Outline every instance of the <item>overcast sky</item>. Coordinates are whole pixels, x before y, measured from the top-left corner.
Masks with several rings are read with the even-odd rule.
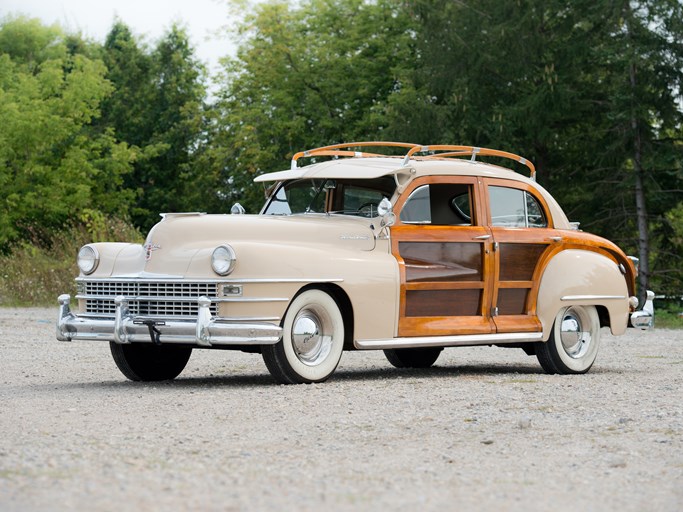
[[[148,43],[154,42],[175,22],[179,22],[187,27],[197,57],[215,71],[219,57],[234,53],[234,46],[227,36],[220,37],[214,33],[223,27],[234,27],[224,0],[0,0],[0,18],[4,18],[7,14],[22,14],[39,18],[46,24],[58,23],[71,32],[78,32],[102,42],[110,29],[116,16],[126,23],[137,36],[145,35]]]

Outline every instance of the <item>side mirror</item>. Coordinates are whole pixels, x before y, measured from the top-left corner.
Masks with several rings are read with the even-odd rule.
[[[392,211],[392,205],[390,201],[385,197],[383,197],[383,198],[380,202],[377,208],[378,213],[380,216],[384,216],[388,213]]]
[[[239,203],[237,201],[231,208],[230,212],[232,215],[236,215],[245,214],[246,212],[245,208]]]
[[[382,218],[380,223],[381,227],[389,227],[393,225],[396,221],[396,217],[392,210],[393,207],[390,201],[385,197],[381,201],[378,206],[378,213]]]

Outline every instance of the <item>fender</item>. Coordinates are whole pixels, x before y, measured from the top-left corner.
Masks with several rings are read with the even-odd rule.
[[[543,327],[543,339],[547,341],[556,316],[561,309],[573,305],[591,305],[603,307],[609,316],[609,323],[612,334],[617,335],[623,334],[627,327],[629,311],[629,293],[626,280],[616,262],[607,256],[593,250],[567,249],[556,254],[546,265],[542,275],[538,293],[537,308],[537,315]]]

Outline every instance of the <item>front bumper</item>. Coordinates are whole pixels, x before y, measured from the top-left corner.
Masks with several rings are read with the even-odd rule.
[[[654,326],[654,307],[653,300],[655,295],[653,291],[647,290],[646,301],[642,309],[634,312],[630,315],[629,326],[645,330],[651,330]]]
[[[119,296],[115,298],[115,317],[76,315],[70,311],[70,295],[62,295],[58,298],[60,306],[56,336],[59,341],[88,340],[112,341],[121,344],[142,342],[161,344],[187,344],[207,347],[233,345],[258,345],[275,344],[282,338],[282,330],[279,326],[264,322],[238,322],[214,317],[210,310],[211,300],[206,297],[197,298],[198,310],[197,318],[179,319],[168,319],[155,317],[133,316],[129,310],[127,297]]]

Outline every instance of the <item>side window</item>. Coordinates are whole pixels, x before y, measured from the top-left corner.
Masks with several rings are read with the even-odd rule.
[[[525,192],[526,198],[528,227],[539,227],[544,228],[548,226],[548,224],[544,214],[541,206],[536,198],[530,194]]]
[[[400,217],[401,222],[416,224],[431,224],[430,200],[429,185],[424,185],[414,190],[411,194],[401,210]]]
[[[522,190],[511,188],[495,186],[489,186],[490,201],[491,209],[491,221],[493,226],[506,227],[547,227],[547,222],[541,206],[535,197],[527,192]]]
[[[432,184],[419,187],[412,192],[404,205],[400,215],[401,222],[409,224],[421,224],[467,226],[473,225],[474,221],[472,216],[473,204],[472,186],[465,184]]]

